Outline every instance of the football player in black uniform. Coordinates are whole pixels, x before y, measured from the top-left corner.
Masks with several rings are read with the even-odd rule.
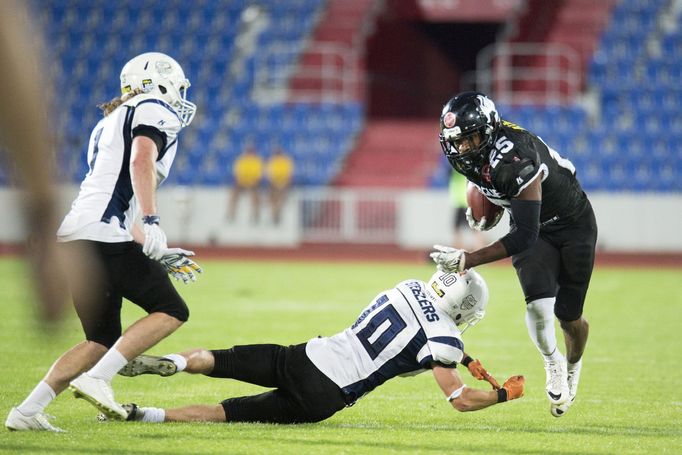
[[[510,230],[508,234],[487,246],[471,252],[437,245],[431,256],[441,269],[448,271],[461,271],[510,256],[526,299],[526,322],[530,336],[544,358],[547,380],[546,389],[552,415],[558,417],[564,414],[575,399],[589,327],[582,314],[584,302],[593,268],[597,233],[596,220],[590,203],[576,178],[574,166],[535,135],[519,126],[501,119],[492,100],[482,93],[464,92],[450,99],[443,108],[440,118],[440,141],[445,155],[455,170],[464,175],[492,202],[505,208],[510,214]],[[557,317],[564,334],[566,358],[557,347],[553,314]],[[491,229],[500,219],[475,221],[469,216],[472,228],[483,230]]]

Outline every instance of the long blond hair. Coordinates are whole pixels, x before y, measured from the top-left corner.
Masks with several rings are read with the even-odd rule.
[[[105,117],[115,110],[118,107],[125,102],[138,95],[144,93],[144,92],[141,88],[137,88],[120,96],[112,99],[110,101],[99,104],[97,107],[101,109],[104,117]]]

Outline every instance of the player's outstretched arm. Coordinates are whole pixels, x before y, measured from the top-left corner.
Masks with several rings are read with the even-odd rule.
[[[435,364],[432,369],[433,375],[449,401],[455,409],[462,412],[479,410],[501,402],[512,400],[523,396],[523,392],[525,379],[523,376],[514,376],[510,378],[504,383],[503,387],[496,391],[484,391],[467,387],[463,382],[458,372],[453,368],[446,368]]]

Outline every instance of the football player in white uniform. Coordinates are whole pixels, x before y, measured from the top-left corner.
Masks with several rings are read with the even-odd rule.
[[[98,260],[88,268],[86,280],[93,285],[86,290],[78,288],[72,290],[74,305],[85,332],[85,340],[63,354],[24,401],[10,412],[5,423],[7,429],[61,431],[45,419],[44,408],[69,385],[77,397],[85,398],[112,419],[127,419],[127,413],[114,399],[111,383],[113,376],[132,359],[177,329],[189,316],[188,308],[171,283],[168,274],[185,281],[193,280],[200,269],[189,257],[194,253],[177,248],[169,249],[157,213],[155,193],[158,186],[167,177],[177,150],[177,136],[192,120],[196,107],[186,99],[189,82],[179,64],[167,55],[152,52],[139,55],[124,65],[120,76],[122,96],[102,105],[104,117],[92,130],[87,157],[89,169],[81,185],[79,194],[58,230],[58,240],[65,251],[89,249]],[[136,322],[121,335],[120,312],[123,298],[130,300],[150,314]]]
[[[216,377],[235,379],[275,389],[258,395],[226,399],[218,405],[198,405],[166,410],[125,404],[129,414],[128,420],[155,422],[191,421],[296,423],[315,422],[326,419],[397,375],[411,375],[430,370],[452,406],[459,411],[472,411],[521,397],[524,389],[524,376],[512,376],[500,387],[478,362],[465,354],[461,334],[468,326],[475,324],[483,317],[488,298],[487,286],[481,276],[472,270],[462,274],[438,272],[427,282],[413,279],[405,281],[377,295],[349,328],[333,336],[313,338],[306,343],[287,347],[270,344],[238,346],[223,350],[196,349],[163,357],[144,355],[132,360],[119,374],[129,376],[149,373],[167,376],[182,371]],[[486,391],[466,386],[455,368],[458,363],[465,364],[476,378],[488,380],[496,390]]]

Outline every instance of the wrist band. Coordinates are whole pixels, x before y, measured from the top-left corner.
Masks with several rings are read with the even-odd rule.
[[[473,358],[468,355],[462,359],[461,364],[466,367],[473,361]]]
[[[141,217],[144,224],[154,224],[159,225],[160,221],[160,217],[157,215],[149,215]]]
[[[497,390],[498,398],[498,399],[497,403],[501,403],[506,401],[508,400],[507,391],[505,388],[501,388]]]
[[[462,385],[461,387],[452,392],[452,393],[447,399],[448,402],[452,402],[453,400],[457,398],[462,394],[463,390],[466,386],[467,385]]]

